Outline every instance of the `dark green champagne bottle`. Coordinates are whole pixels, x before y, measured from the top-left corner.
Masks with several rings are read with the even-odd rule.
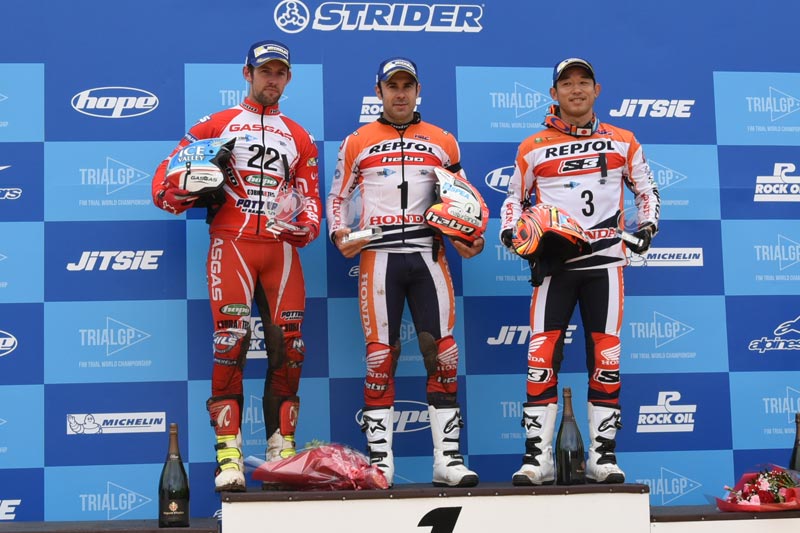
[[[585,458],[583,442],[574,414],[572,403],[572,394],[570,388],[566,387],[563,390],[563,410],[561,423],[558,432],[556,444],[557,485],[565,485],[582,484],[586,482],[585,477]]]
[[[158,524],[160,528],[169,527],[188,527],[190,518],[189,505],[189,499],[190,491],[188,479],[179,451],[178,428],[176,423],[171,423],[169,431],[169,445],[167,457],[161,474],[158,491],[159,511]]]
[[[800,413],[796,413],[795,416],[796,432],[794,445],[792,451],[788,468],[796,471],[800,471]]]

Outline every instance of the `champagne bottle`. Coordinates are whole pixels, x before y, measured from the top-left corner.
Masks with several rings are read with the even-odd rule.
[[[190,515],[189,510],[189,496],[190,492],[188,478],[180,454],[178,436],[178,427],[176,423],[170,423],[169,434],[169,447],[165,463],[162,470],[158,489],[159,511],[158,524],[160,528],[167,527],[188,527]]]
[[[557,485],[564,485],[581,484],[585,483],[585,459],[583,442],[574,414],[572,403],[572,394],[570,388],[566,387],[563,390],[563,410],[561,423],[558,432],[556,444]]]
[[[800,413],[796,413],[795,418],[796,432],[794,445],[792,451],[788,468],[796,471],[800,471]]]

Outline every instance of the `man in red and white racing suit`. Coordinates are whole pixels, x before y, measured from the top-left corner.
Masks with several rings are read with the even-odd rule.
[[[382,470],[391,487],[394,473],[392,445],[395,394],[394,374],[400,353],[400,332],[404,302],[408,302],[428,377],[427,397],[434,448],[433,484],[448,486],[472,486],[478,483],[478,475],[466,468],[459,450],[460,429],[463,424],[456,398],[457,386],[458,348],[453,337],[455,319],[453,287],[441,236],[425,223],[425,212],[435,201],[436,176],[432,168],[440,166],[461,174],[459,145],[452,134],[422,120],[414,109],[420,89],[415,63],[405,58],[393,58],[380,63],[375,89],[384,106],[383,114],[376,122],[363,126],[346,138],[340,146],[335,174],[328,197],[327,212],[330,236],[345,257],[353,257],[360,252],[359,277],[359,297],[362,326],[366,342],[367,373],[364,388],[365,404],[362,427],[367,439],[371,462]],[[374,241],[363,239],[344,242],[344,236],[351,232],[343,220],[343,204],[357,186],[362,190],[363,216],[367,224],[382,227],[382,237]],[[463,258],[473,257],[483,249],[484,241],[481,237],[471,245],[449,239]]]
[[[214,359],[211,394],[207,406],[216,435],[216,446],[219,469],[215,481],[216,491],[246,490],[240,429],[243,397],[243,371],[251,335],[250,319],[252,301],[256,303],[262,320],[269,361],[263,396],[263,405],[268,441],[267,460],[281,459],[295,454],[294,434],[299,408],[298,387],[305,352],[301,329],[305,308],[305,285],[297,248],[308,245],[319,233],[321,203],[318,190],[317,147],[307,131],[279,111],[278,102],[291,77],[288,47],[276,41],[261,41],[251,47],[242,74],[249,85],[249,94],[241,104],[206,117],[193,126],[172,153],[156,169],[152,187],[153,201],[160,208],[178,214],[198,203],[209,207],[210,245],[207,260],[207,280],[214,327]],[[166,179],[165,173],[170,156],[198,139],[236,137],[225,185],[210,198],[181,198],[189,194]],[[303,195],[302,208],[293,223],[299,230],[271,232],[265,228],[270,214],[267,208],[280,192],[292,188]]]
[[[557,376],[563,356],[564,335],[575,305],[579,304],[586,336],[589,426],[591,439],[585,475],[590,482],[619,483],[624,482],[624,474],[617,464],[615,455],[616,433],[620,427],[620,333],[623,309],[623,268],[628,262],[624,245],[617,234],[626,186],[634,193],[638,214],[638,230],[634,235],[641,239],[639,247],[628,245],[635,253],[645,253],[657,228],[660,211],[660,200],[657,187],[640,145],[631,132],[597,121],[592,105],[600,92],[592,66],[584,59],[570,58],[555,66],[551,95],[559,104],[553,106],[545,120],[545,129],[530,136],[519,145],[513,173],[501,214],[501,239],[507,247],[511,240],[514,225],[527,202],[557,206],[579,223],[591,241],[591,252],[560,264],[548,264],[546,256],[532,272],[534,287],[530,310],[531,339],[528,350],[527,401],[524,405],[523,425],[526,429],[526,451],[521,469],[512,476],[514,485],[549,484],[555,480],[552,445],[558,403]]]

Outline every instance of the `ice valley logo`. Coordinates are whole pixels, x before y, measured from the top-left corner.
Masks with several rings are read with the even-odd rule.
[[[772,175],[768,176],[757,176],[753,202],[800,202],[800,176],[796,175],[786,175],[797,171],[794,163],[775,163]]]
[[[783,351],[800,350],[800,315],[794,319],[782,323],[773,330],[774,336],[770,338],[763,336],[759,339],[754,339],[749,342],[748,349],[763,354],[769,351]]]
[[[677,391],[663,391],[658,394],[657,405],[644,405],[640,406],[636,433],[694,432],[694,418],[697,408],[694,404],[677,405],[672,403],[680,401],[681,393]]]

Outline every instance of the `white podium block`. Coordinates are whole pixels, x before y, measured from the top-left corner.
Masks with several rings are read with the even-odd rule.
[[[533,487],[514,487],[509,484],[488,483],[472,488],[436,488],[429,485],[401,485],[389,490],[290,492],[251,491],[244,493],[222,493],[222,533],[246,533],[263,530],[268,526],[270,531],[323,531],[327,533],[412,533],[496,533],[537,530],[546,531],[609,533],[648,533],[650,529],[649,491],[647,486],[634,484]]]

